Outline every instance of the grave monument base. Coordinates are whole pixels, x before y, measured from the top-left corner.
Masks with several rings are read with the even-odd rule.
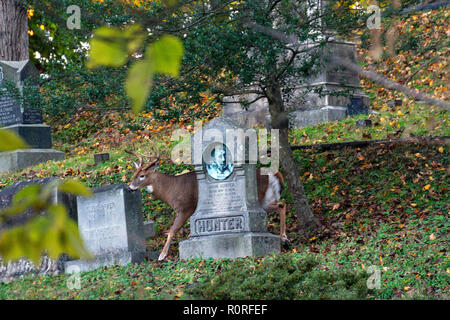
[[[47,125],[41,124],[16,124],[0,128],[3,130],[8,130],[13,132],[20,136],[32,149],[52,149],[51,127]]]
[[[37,164],[45,162],[49,160],[64,160],[65,156],[63,152],[52,149],[20,149],[12,151],[0,153],[0,172],[9,172],[19,170]]]
[[[297,128],[323,123],[334,121],[345,118],[347,115],[347,108],[341,107],[337,107],[327,106],[320,108],[316,109],[304,110],[300,110],[294,111],[289,114],[290,125]]]
[[[266,232],[259,233],[251,232],[240,233],[192,237],[179,243],[179,249],[180,259],[201,258],[234,258],[250,256],[263,256],[275,252],[280,252],[281,248],[280,238],[273,234]]]
[[[65,262],[65,272],[70,273],[85,272],[94,270],[103,267],[118,265],[124,266],[132,263],[136,263],[143,262],[147,253],[141,251],[137,252],[124,251],[122,252],[114,252],[97,256],[91,260],[84,260],[82,259],[69,261]]]

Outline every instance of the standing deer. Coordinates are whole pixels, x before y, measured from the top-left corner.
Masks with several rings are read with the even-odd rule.
[[[126,152],[138,158],[138,163],[134,162],[136,171],[129,186],[130,190],[136,190],[144,188],[151,194],[171,207],[176,213],[176,217],[169,231],[167,240],[161,253],[158,260],[163,260],[167,255],[172,240],[175,235],[194,212],[196,208],[198,199],[198,193],[196,173],[192,172],[175,176],[168,175],[157,171],[158,164],[160,159],[158,150],[156,156],[151,156],[147,163],[144,163],[143,156],[139,155],[132,151],[126,150]],[[284,200],[280,201],[281,194],[284,184],[284,178],[278,170],[275,174],[262,175],[259,168],[257,171],[257,179],[258,199],[266,213],[273,212],[277,212],[280,217],[280,237],[283,242],[289,242],[286,233],[286,205]]]

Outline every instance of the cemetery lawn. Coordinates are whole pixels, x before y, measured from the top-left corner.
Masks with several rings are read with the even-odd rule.
[[[383,146],[378,145],[359,149],[345,149],[318,153],[311,150],[299,150],[294,153],[312,209],[324,225],[305,242],[301,241],[296,229],[296,218],[291,209],[291,199],[285,190],[283,196],[288,202],[287,226],[291,245],[284,247],[282,253],[262,258],[255,258],[178,261],[178,242],[189,237],[188,223],[172,244],[168,260],[163,262],[149,261],[135,265],[113,267],[81,274],[81,290],[69,290],[66,285],[69,276],[33,276],[0,286],[0,299],[242,299],[448,299],[450,270],[448,251],[449,209],[448,188],[449,147],[443,144],[403,143]],[[76,155],[60,162],[50,162],[9,176],[3,175],[0,180],[4,187],[17,180],[45,176],[77,177],[91,186],[130,181],[132,170],[130,166],[133,159],[118,148],[111,153],[111,161],[94,166],[92,155]],[[169,207],[142,191],[145,218],[156,222],[156,236],[147,242],[149,250],[161,251],[165,240],[165,231],[169,229],[175,215]],[[279,234],[279,219],[271,213],[268,217],[269,232]],[[176,167],[165,162],[160,169],[170,173],[181,172],[189,167]],[[367,289],[367,278],[374,279],[380,274],[380,288]],[[160,135],[158,144],[165,144]]]
[[[304,299],[449,299],[450,264],[449,259],[449,145],[414,142],[321,152],[298,150],[294,154],[311,208],[323,226],[305,242],[300,241],[289,195],[285,190],[283,196],[288,202],[287,225],[291,245],[283,247],[282,253],[261,258],[252,258],[178,261],[178,242],[189,236],[188,222],[173,241],[167,262],[148,261],[137,265],[117,266],[81,274],[80,290],[69,290],[66,284],[69,276],[31,276],[6,284],[0,284],[0,299]],[[178,121],[157,122],[156,113],[144,112],[138,116],[129,113],[81,111],[69,120],[48,117],[44,120],[53,127],[54,148],[66,152],[66,160],[41,164],[11,175],[0,175],[0,188],[5,187],[19,180],[54,176],[78,178],[92,187],[107,184],[128,183],[132,175],[132,158],[123,151],[125,145],[133,144],[146,150],[148,135],[167,155],[174,143],[170,138],[172,130],[180,128],[192,133],[193,125],[188,116]],[[364,140],[399,139],[414,136],[449,136],[448,113],[440,109],[421,104],[363,79],[361,84],[371,100],[371,106],[378,114],[364,115],[291,131],[291,145]],[[434,10],[408,16],[399,26],[400,37],[396,54],[382,59],[372,67],[390,78],[443,99],[448,95],[445,82],[448,76],[448,45],[436,43],[432,39],[447,39],[449,10]],[[165,231],[169,229],[175,215],[169,207],[142,191],[144,218],[156,221],[156,236],[147,242],[149,250],[161,251],[165,240]],[[369,31],[366,27],[362,31],[365,42],[358,42],[359,60],[365,65],[373,63],[368,56]],[[174,166],[164,160],[160,170],[173,174],[191,169],[188,165]],[[268,216],[268,231],[279,234],[279,220],[273,213]],[[111,160],[97,165],[93,164],[93,153],[110,152]],[[356,128],[357,119],[372,119],[373,127]],[[401,98],[402,106],[389,107],[387,102]],[[219,114],[217,110],[208,115],[209,120]],[[387,31],[389,21],[384,19],[383,24]],[[372,289],[367,286],[368,279]]]

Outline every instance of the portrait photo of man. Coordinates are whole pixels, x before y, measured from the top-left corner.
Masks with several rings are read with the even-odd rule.
[[[225,145],[223,145],[214,147],[211,151],[211,156],[209,162],[205,164],[206,169],[209,175],[213,178],[217,180],[224,180],[232,174],[234,167],[233,163],[227,163],[227,150]]]

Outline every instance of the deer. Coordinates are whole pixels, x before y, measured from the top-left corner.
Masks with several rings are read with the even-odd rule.
[[[135,156],[139,161],[134,163],[135,171],[131,181],[128,186],[130,190],[135,191],[140,189],[144,189],[154,197],[162,201],[172,208],[176,213],[175,219],[168,232],[167,239],[163,248],[158,258],[159,262],[167,257],[170,245],[174,237],[183,226],[187,220],[195,211],[198,199],[198,186],[196,173],[192,171],[187,173],[173,176],[162,173],[157,170],[160,162],[160,154],[159,150],[153,142],[152,144],[157,151],[156,155],[151,155],[143,156],[131,150],[124,150],[129,154]],[[284,185],[284,179],[282,175],[279,171],[267,175],[261,174],[261,170],[257,168],[257,187],[258,199],[262,207],[267,213],[276,212],[280,218],[280,238],[283,243],[288,243],[289,241],[286,235],[286,204],[284,199],[280,200]],[[145,162],[144,163],[144,158],[148,158]]]

